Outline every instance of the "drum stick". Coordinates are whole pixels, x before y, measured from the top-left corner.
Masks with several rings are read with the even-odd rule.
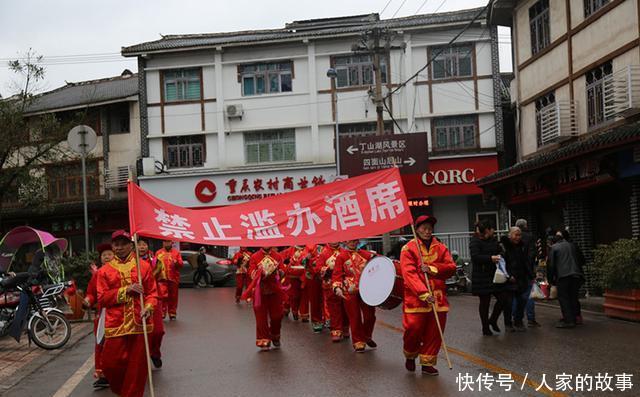
[[[148,375],[149,389],[151,397],[155,397],[153,384],[151,363],[150,356],[150,352],[146,319],[141,319],[142,321],[144,340],[145,346]],[[140,257],[138,249],[138,238],[137,233],[134,236],[134,247],[136,254],[136,264],[139,284],[142,286],[142,278],[140,262]],[[141,311],[144,310],[144,298],[143,294],[139,294],[140,298]]]
[[[452,370],[453,368],[449,357],[448,350],[444,337],[438,314],[436,310],[436,306],[435,302],[431,302],[432,307],[438,330],[441,338],[442,344],[445,354],[449,369]],[[422,254],[422,243],[418,237],[416,233],[415,226],[412,224],[411,226],[414,237],[418,245],[419,257],[421,269],[425,266],[424,265]],[[430,296],[434,297],[432,289],[429,281],[429,277],[426,271],[424,273]]]

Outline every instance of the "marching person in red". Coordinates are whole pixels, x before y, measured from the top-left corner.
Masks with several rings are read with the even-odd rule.
[[[157,302],[153,312],[153,331],[149,337],[150,357],[155,368],[162,368],[162,359],[161,348],[163,337],[165,333],[163,319],[163,305],[165,305],[168,295],[168,279],[166,270],[163,262],[157,260],[152,256],[146,239],[138,239],[138,250],[141,261],[149,265],[152,270],[152,273],[156,282],[157,298]]]
[[[271,247],[263,247],[250,257],[249,274],[251,278],[251,283],[243,295],[242,299],[253,298],[253,306],[256,319],[256,345],[263,351],[269,350],[272,343],[274,348],[279,348],[281,344],[280,339],[281,324],[283,316],[283,293],[281,286],[280,277],[284,274],[283,261],[279,253]]]
[[[243,289],[247,288],[249,281],[248,270],[251,253],[246,247],[240,247],[239,251],[234,255],[231,261],[237,267],[236,274],[236,290],[235,295],[236,303],[239,303],[241,297],[243,293]]]
[[[345,250],[341,249],[339,243],[330,243],[325,246],[317,258],[316,265],[323,281],[324,300],[328,308],[330,321],[331,338],[333,342],[339,342],[344,338],[349,338],[349,324],[343,299],[334,294],[332,283],[332,275],[335,271],[336,260]]]
[[[442,341],[437,326],[432,304],[434,303],[443,333],[446,322],[449,306],[446,294],[446,286],[445,281],[455,273],[456,266],[446,246],[432,235],[434,226],[437,222],[436,218],[428,215],[424,215],[417,218],[415,226],[418,239],[413,239],[403,247],[401,255],[401,266],[404,283],[403,317],[405,366],[407,370],[412,371],[416,370],[415,359],[419,355],[423,373],[429,375],[439,375],[435,366]],[[430,294],[425,275],[427,272],[432,294]]]
[[[99,265],[92,264],[90,268],[92,275],[88,284],[83,305],[89,309],[95,308],[94,325],[94,335],[97,335],[97,331],[101,309],[97,304],[97,273],[101,267],[114,259],[114,253],[110,243],[104,243],[97,246],[97,251],[99,255]],[[94,376],[96,380],[93,384],[93,388],[100,389],[109,387],[109,383],[102,370],[101,359],[103,344],[95,342],[94,365],[95,369]]]
[[[323,321],[328,318],[324,314],[323,283],[319,271],[318,261],[319,253],[324,247],[321,245],[312,246],[313,252],[311,262],[306,273],[309,304],[312,327],[314,333],[320,333],[323,328]]]
[[[173,247],[173,243],[170,239],[163,241],[163,248],[156,252],[155,260],[163,263],[167,273],[168,278],[167,289],[168,296],[166,302],[163,306],[163,318],[167,311],[168,312],[170,320],[175,320],[177,315],[178,300],[180,276],[180,270],[184,265],[182,258],[178,250]]]
[[[292,246],[282,252],[281,255],[283,257],[285,265],[285,276],[288,282],[289,288],[287,294],[289,301],[289,306],[291,310],[293,318],[296,322],[302,315],[301,304],[303,289],[306,289],[305,280],[305,276],[306,266],[311,256],[307,247],[303,246]]]
[[[375,308],[368,305],[363,302],[359,294],[359,284],[360,276],[366,264],[375,254],[369,251],[358,249],[359,240],[350,240],[345,243],[347,249],[338,256],[336,260],[332,278],[334,291],[337,296],[343,299],[351,330],[352,342],[356,352],[365,352],[365,345],[374,348],[378,345],[372,340],[372,335],[376,319],[375,314]]]
[[[156,304],[156,285],[151,269],[145,261],[140,263],[141,280],[138,276],[136,258],[129,233],[123,230],[118,230],[112,234],[112,246],[116,257],[98,271],[97,286],[98,305],[106,309],[106,315],[102,356],[102,367],[111,389],[115,394],[125,397],[143,397],[148,374],[147,367],[143,326],[142,320],[147,322],[147,332],[153,332],[153,325],[149,318]],[[143,294],[144,308],[141,307],[139,295]]]

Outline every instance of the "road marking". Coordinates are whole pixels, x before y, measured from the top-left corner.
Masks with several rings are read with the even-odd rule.
[[[541,394],[554,397],[567,396],[566,394],[554,391],[550,391],[543,387],[539,390],[535,390],[540,388],[540,383],[533,380],[528,377],[491,363],[481,358],[458,349],[448,346],[448,351],[452,354],[459,356],[468,361],[479,366],[483,367],[496,374],[511,374],[512,379],[522,384],[524,383],[535,391]],[[376,323],[386,328],[400,333],[404,333],[403,329],[379,320],[377,320]]]
[[[84,378],[91,370],[94,364],[94,354],[92,354],[77,371],[63,384],[53,396],[54,397],[68,397],[75,389]]]

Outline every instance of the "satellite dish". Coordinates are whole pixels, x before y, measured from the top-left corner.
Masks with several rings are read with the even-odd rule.
[[[86,155],[94,149],[97,143],[97,135],[95,131],[90,127],[85,125],[80,125],[71,129],[68,134],[67,141],[68,145],[70,149],[77,153]]]

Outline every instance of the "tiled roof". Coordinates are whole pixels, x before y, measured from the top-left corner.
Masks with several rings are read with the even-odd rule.
[[[127,47],[123,47],[121,52],[125,56],[134,56],[147,52],[185,49],[204,48],[215,46],[251,44],[267,41],[282,41],[292,39],[317,38],[328,37],[344,34],[356,34],[372,28],[383,28],[396,29],[470,21],[483,7],[451,12],[419,15],[407,17],[383,20],[378,20],[377,14],[351,17],[331,18],[303,21],[298,21],[288,24],[285,28],[218,33],[177,35],[167,35],[156,41],[142,43]],[[486,19],[486,13],[481,16],[480,20]],[[362,21],[354,24],[354,21]]]
[[[607,130],[563,145],[558,149],[547,153],[544,153],[505,169],[499,171],[477,181],[478,186],[493,184],[511,177],[551,166],[556,163],[590,153],[640,141],[640,123],[634,123],[632,124]]]
[[[138,94],[138,77],[136,73],[135,75],[121,76],[75,83],[68,83],[64,86],[42,94],[35,98],[28,108],[26,113],[33,113],[66,108],[127,98]]]

